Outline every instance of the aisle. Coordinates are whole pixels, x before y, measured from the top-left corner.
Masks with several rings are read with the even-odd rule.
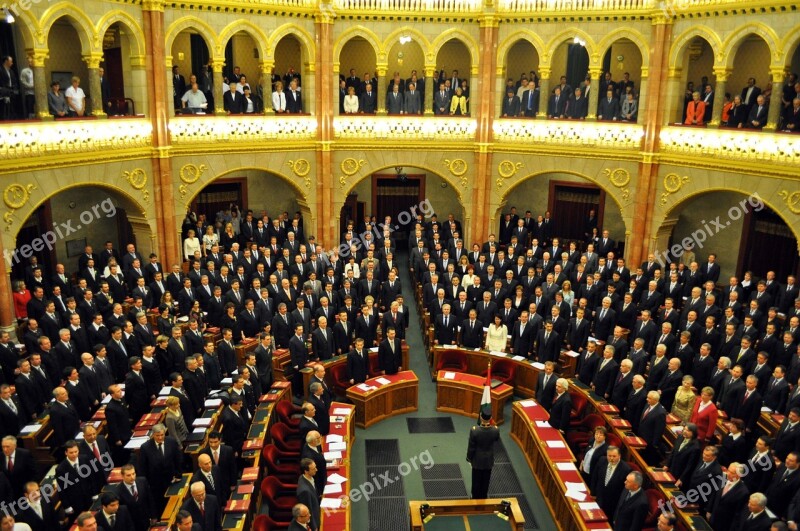
[[[367,430],[357,429],[351,464],[352,489],[372,480],[372,487],[366,487],[363,491],[374,490],[372,503],[362,500],[352,504],[352,530],[408,530],[407,500],[423,500],[427,496],[441,498],[456,498],[468,496],[471,480],[471,469],[466,460],[468,433],[476,420],[465,416],[441,414],[436,411],[436,385],[431,380],[409,275],[407,269],[407,256],[401,251],[398,258],[404,298],[410,310],[410,324],[406,334],[410,367],[419,377],[419,407],[417,412],[392,418],[374,425]],[[510,438],[511,401],[506,406],[505,417],[510,420],[500,427],[502,446],[496,453],[497,463],[493,475],[490,493],[507,495],[521,490],[529,502],[537,524],[536,529],[551,530],[557,529],[518,445]],[[409,419],[438,419],[416,421],[423,430],[446,428],[451,433],[410,433]],[[392,478],[392,483],[384,487],[382,478]],[[390,476],[379,475],[390,470]],[[381,488],[374,488],[376,482]]]

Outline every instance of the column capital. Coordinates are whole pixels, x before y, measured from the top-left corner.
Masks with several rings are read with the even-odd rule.
[[[146,55],[135,55],[130,57],[130,65],[132,69],[144,69],[146,66]]]
[[[31,63],[30,64],[31,67],[44,67],[46,61],[49,57],[49,50],[45,48],[46,49],[29,49],[25,51],[27,55],[30,59]]]
[[[95,69],[99,68],[99,64],[103,59],[103,54],[98,52],[94,53],[91,53],[87,55],[82,56],[82,59],[86,64],[89,69]]]
[[[725,67],[716,67],[712,70],[718,84],[720,82],[725,82],[729,79],[732,69]]]
[[[642,67],[641,70],[640,74],[640,78],[644,79],[649,77],[649,67]]]
[[[319,2],[318,6],[319,10],[314,13],[315,21],[316,23],[325,24],[332,24],[335,22],[336,14],[331,3],[323,0]]]
[[[682,68],[680,67],[670,67],[668,70],[668,78],[674,78],[672,79],[680,78],[682,73]]]
[[[222,72],[223,69],[225,65],[225,60],[222,58],[213,58],[215,59],[211,59],[212,70],[215,72]]]
[[[271,74],[271,70],[273,69],[275,65],[275,61],[273,60],[264,60],[259,62],[259,68],[261,69],[261,73],[264,74]]]
[[[435,77],[436,72],[436,68],[435,65],[426,65],[424,69],[425,75],[424,73],[425,78],[431,78]]]
[[[387,73],[388,68],[388,64],[384,63],[380,63],[376,65],[377,76],[380,77],[385,77]]]
[[[145,11],[158,11],[163,12],[165,7],[166,2],[163,0],[143,0],[142,5],[142,9]]]
[[[499,27],[499,21],[498,17],[496,17],[494,13],[492,13],[481,17],[479,20],[479,28],[492,27]]]
[[[592,80],[599,80],[603,73],[603,72],[602,68],[590,68],[589,70],[589,74]]]
[[[787,69],[783,66],[771,66],[769,71],[773,83],[777,81],[782,83],[787,75]]]
[[[541,67],[540,65],[538,74],[540,79],[550,79],[551,71],[552,70],[548,67]]]

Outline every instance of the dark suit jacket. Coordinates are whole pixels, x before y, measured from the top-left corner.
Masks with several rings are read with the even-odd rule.
[[[105,482],[103,477],[98,472],[94,472],[94,470],[90,463],[89,459],[79,456],[78,461],[81,472],[87,468],[91,471],[88,477],[81,477],[78,472],[73,467],[66,459],[59,464],[56,468],[56,475],[60,478],[65,478],[61,483],[67,487],[59,489],[59,496],[62,505],[62,509],[72,508],[76,514],[86,510],[91,506],[92,500],[92,496],[96,494]]]
[[[137,497],[135,500],[130,491],[130,490],[124,482],[120,482],[116,488],[116,493],[120,500],[120,504],[127,507],[132,518],[136,531],[141,531],[149,529],[149,520],[158,516],[155,512],[152,495],[150,491],[150,487],[146,478],[138,476],[135,482]]]
[[[232,114],[239,114],[243,112],[242,106],[244,102],[244,98],[243,94],[236,92],[232,93],[229,91],[224,94],[223,98],[223,102],[224,110]]]
[[[628,492],[623,491],[620,497],[614,518],[614,527],[615,531],[638,531],[642,529],[649,507],[646,495],[644,490],[640,489],[635,495],[628,497]]]
[[[734,523],[731,531],[769,531],[772,526],[772,518],[768,515],[766,511],[762,511],[759,515],[752,519],[749,519],[750,513],[746,506]]]
[[[198,468],[191,477],[190,485],[198,481],[200,481],[204,483],[206,487],[206,492],[213,494],[219,499],[226,499],[229,497],[230,493],[229,485],[226,483],[221,471],[217,465],[212,465],[211,475],[214,483],[213,488],[204,472]]]
[[[236,453],[240,453],[247,433],[247,424],[241,414],[244,408],[237,414],[227,406],[223,411],[222,415],[223,433],[223,437],[225,444],[231,447]]]
[[[53,437],[53,446],[59,447],[69,440],[73,439],[80,429],[80,420],[78,412],[70,405],[65,405],[53,402],[50,407],[50,424],[54,430]]]
[[[598,460],[596,464],[592,466],[589,484],[590,492],[596,497],[596,501],[607,515],[614,515],[620,496],[624,489],[624,482],[627,475],[631,470],[630,466],[626,462],[621,460],[617,466],[607,485],[605,484],[605,480],[608,464],[607,456],[603,455]]]
[[[674,445],[674,449],[671,455],[668,463],[669,471],[676,479],[680,479],[683,484],[688,484],[700,458],[701,452],[699,444],[696,440],[691,441],[680,451],[677,450],[683,444],[683,437],[679,436]]]
[[[58,514],[54,507],[54,502],[41,499],[42,518],[40,518],[33,509],[28,506],[20,512],[16,520],[20,522],[26,523],[31,527],[32,531],[52,531],[58,529]]]
[[[182,509],[187,510],[192,516],[193,522],[199,523],[203,531],[222,531],[222,510],[216,496],[207,493],[204,502],[204,517],[199,506],[191,496],[184,502]]]
[[[550,416],[549,423],[555,428],[565,432],[569,429],[570,415],[572,407],[572,401],[568,392],[564,392],[559,399],[559,397],[554,398],[550,411]]]
[[[296,494],[298,502],[306,505],[311,514],[311,519],[309,523],[312,530],[318,530],[320,521],[320,507],[315,485],[312,484],[302,476],[298,480]]]
[[[322,446],[318,447],[316,451],[307,444],[302,445],[300,459],[309,458],[313,460],[317,466],[317,471],[314,477],[314,481],[318,497],[322,497],[325,486],[327,482],[327,466],[325,458],[322,452]]]
[[[657,404],[644,418],[640,418],[637,434],[647,442],[649,448],[658,448],[666,426],[666,411],[661,404]],[[649,406],[645,406],[643,413],[646,411]]]
[[[112,531],[138,531],[135,525],[128,507],[121,504],[115,516],[115,524],[112,528],[101,508],[95,515],[98,526],[98,529],[102,529]]]
[[[354,380],[355,383],[363,383],[368,378],[369,368],[369,350],[363,349],[361,357],[356,350],[351,350],[347,355],[347,373],[350,379]]]
[[[395,342],[394,353],[392,351],[388,338],[383,340],[379,346],[378,357],[379,355],[379,367],[387,374],[396,374],[401,365],[402,361],[401,344],[400,340],[396,337],[394,341]]]
[[[146,442],[140,447],[139,458],[136,471],[147,479],[152,488],[154,498],[162,495],[173,478],[180,477],[183,455],[177,440],[167,435],[164,440],[164,451],[162,455],[153,439]]]
[[[540,363],[544,363],[548,361],[558,362],[561,345],[561,338],[559,333],[553,330],[545,342],[545,338],[546,330],[539,330],[536,338],[537,346],[537,355]],[[530,324],[525,328],[533,328]],[[516,333],[518,325],[514,328]]]
[[[37,472],[35,463],[31,453],[27,450],[18,446],[15,451],[13,463],[13,470],[9,473],[7,469],[7,459],[4,454],[0,455],[0,473],[7,477],[16,496],[22,495],[25,483],[29,481],[33,481],[37,479]]]
[[[538,403],[548,411],[550,411],[555,395],[556,382],[559,376],[553,372],[550,376],[545,388],[544,383],[545,373],[543,371],[539,373],[538,378],[536,392],[536,399]]]
[[[747,504],[750,492],[743,481],[740,481],[723,496],[723,488],[716,492],[708,506],[708,510],[711,514],[710,524],[715,529],[729,529],[736,519],[736,516]]]

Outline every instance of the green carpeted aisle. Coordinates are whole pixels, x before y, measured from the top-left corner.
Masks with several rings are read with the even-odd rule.
[[[453,464],[459,467],[437,467],[431,470],[443,470],[448,475],[459,468],[464,485],[461,489],[456,481],[448,487],[440,482],[447,478],[427,473],[426,482],[435,483],[437,498],[452,487],[454,499],[470,492],[471,470],[466,460],[468,433],[476,421],[466,416],[441,414],[436,411],[436,386],[431,380],[407,267],[406,257],[401,255],[399,262],[404,296],[411,313],[406,339],[410,350],[410,368],[419,376],[419,412],[387,419],[365,430],[357,429],[351,464],[352,489],[370,480],[382,485],[375,472],[393,467],[396,472],[397,467],[383,457],[393,452],[381,452],[380,456],[368,457],[366,440],[399,440],[399,454],[402,471],[410,470],[402,479],[402,486],[395,482],[375,493],[382,499],[372,503],[361,500],[352,504],[352,529],[389,531],[395,529],[408,530],[408,519],[403,527],[398,527],[401,507],[408,504],[397,495],[404,495],[406,500],[424,500],[422,465],[433,463],[440,465]],[[500,449],[496,454],[498,461],[506,460],[506,464],[498,463],[493,474],[491,492],[501,493],[514,492],[520,488],[526,497],[536,521],[537,529],[554,531],[556,527],[527,464],[517,444],[510,438],[511,406],[509,401],[505,413],[506,423],[499,427],[505,452]],[[450,417],[455,433],[409,433],[408,417]],[[384,444],[376,442],[370,448],[383,448]],[[518,487],[513,475],[515,471]],[[395,472],[392,477],[400,475]]]

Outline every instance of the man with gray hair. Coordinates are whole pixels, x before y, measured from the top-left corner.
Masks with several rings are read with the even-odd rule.
[[[300,455],[301,459],[306,458],[313,460],[317,467],[317,472],[314,477],[314,481],[318,496],[322,497],[325,486],[327,482],[327,467],[325,458],[322,450],[322,437],[318,431],[312,430],[306,435],[305,442],[302,447]]]
[[[656,465],[660,459],[660,454],[658,448],[666,427],[666,410],[659,402],[660,394],[656,391],[649,391],[647,394],[647,403],[640,419],[637,434],[640,437],[646,442],[647,446],[641,453],[646,462],[652,466]]]
[[[563,378],[556,379],[556,393],[550,411],[550,424],[565,434],[569,427],[571,408],[572,410],[572,400],[568,392],[569,382]]]
[[[330,428],[329,403],[325,401],[323,397],[324,389],[322,385],[318,382],[312,382],[309,387],[310,392],[309,401],[315,408],[315,413],[314,418],[317,423],[319,433],[324,436],[328,434]]]
[[[307,531],[311,523],[312,516],[308,507],[301,503],[297,503],[292,509],[292,515],[293,519],[288,529],[290,531]]]
[[[166,427],[162,424],[156,424],[152,429],[152,438],[140,446],[138,469],[145,477],[151,486],[156,507],[156,513],[161,515],[167,500],[162,495],[171,483],[180,480],[181,476],[183,454],[176,439],[166,435]]]
[[[201,481],[196,481],[190,485],[191,498],[186,500],[182,506],[182,510],[186,510],[191,514],[193,521],[200,524],[202,531],[222,531],[222,514],[219,502],[215,495],[206,493],[206,485]]]
[[[642,473],[635,471],[631,471],[627,476],[625,482],[625,491],[620,497],[614,517],[614,529],[617,531],[640,531],[644,526],[644,522],[648,512],[648,504],[646,495],[642,489],[643,480]]]
[[[706,518],[714,529],[727,529],[732,527],[738,515],[749,496],[749,490],[741,479],[742,475],[747,473],[747,466],[733,461],[727,468],[727,480],[722,488],[718,490],[708,504]]]
[[[750,495],[747,506],[747,510],[743,510],[734,522],[734,529],[740,530],[757,531],[768,531],[772,523],[772,519],[766,510],[767,506],[767,498],[763,493],[757,492]]]

